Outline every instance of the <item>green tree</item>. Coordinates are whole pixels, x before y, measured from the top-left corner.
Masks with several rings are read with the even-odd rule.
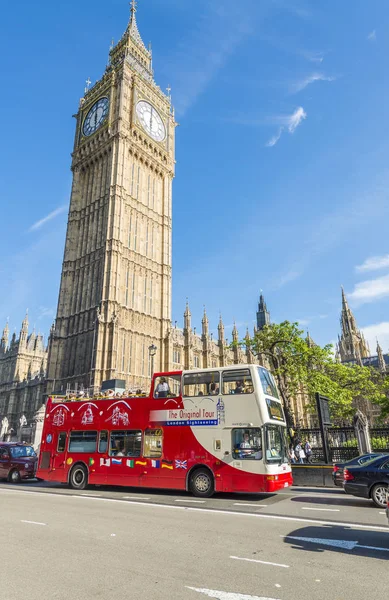
[[[285,321],[279,324],[267,325],[252,338],[244,340],[241,344],[245,346],[248,344],[255,355],[267,358],[277,382],[284,405],[288,426],[292,427],[294,420],[292,405],[292,399],[300,393],[309,395],[311,412],[315,412],[314,394],[317,392],[328,397],[330,401],[331,412],[334,418],[348,418],[355,412],[353,401],[358,398],[363,398],[378,403],[384,403],[385,394],[382,381],[375,377],[371,369],[357,365],[349,366],[337,363],[334,359],[332,346],[328,345],[323,348],[315,344],[310,340],[303,337],[304,332],[299,327],[298,323],[292,323]]]

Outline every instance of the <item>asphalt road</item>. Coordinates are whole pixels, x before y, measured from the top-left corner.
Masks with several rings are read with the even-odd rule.
[[[77,493],[62,487],[42,484],[9,485],[0,484],[0,522],[2,545],[0,568],[1,600],[29,599],[87,600],[147,597],[151,600],[194,600],[208,597],[229,600],[277,599],[282,600],[366,600],[369,596],[388,597],[387,562],[389,558],[389,530],[385,515],[369,502],[344,495],[341,490],[293,489],[277,495],[257,496],[220,495],[203,502],[186,494],[162,494],[147,490],[93,488]]]

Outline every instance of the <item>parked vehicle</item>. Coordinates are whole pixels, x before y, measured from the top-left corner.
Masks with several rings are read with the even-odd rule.
[[[30,479],[35,477],[37,466],[37,456],[32,446],[21,443],[0,442],[0,479],[6,479],[13,483],[18,483],[23,479]]]
[[[343,485],[346,492],[352,495],[367,498],[371,498],[376,505],[381,508],[387,508],[387,497],[389,489],[389,456],[386,454],[360,466],[351,466],[344,469],[344,480]]]
[[[344,469],[350,466],[355,466],[362,465],[382,455],[382,453],[367,453],[354,458],[346,462],[342,463],[335,463],[333,469],[332,475],[335,486],[343,487],[343,473]]]

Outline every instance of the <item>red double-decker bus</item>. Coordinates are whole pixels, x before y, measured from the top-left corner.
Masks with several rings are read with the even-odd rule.
[[[215,492],[273,492],[292,484],[291,470],[286,451],[286,426],[284,414],[273,377],[265,368],[254,365],[235,365],[221,368],[154,374],[149,397],[70,398],[52,397],[47,402],[37,477],[50,481],[67,483],[74,489],[82,490],[89,484],[188,490],[196,496],[209,497]]]

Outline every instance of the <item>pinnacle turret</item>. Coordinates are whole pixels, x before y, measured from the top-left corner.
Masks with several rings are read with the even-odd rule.
[[[266,302],[265,302],[263,294],[261,292],[258,306],[257,317],[257,329],[258,331],[262,330],[265,326],[270,324],[270,314],[267,308]]]
[[[355,318],[348,304],[347,298],[342,286],[342,309],[340,321],[341,327],[341,334],[337,348],[337,351],[340,357],[341,362],[354,361],[361,365],[363,363],[362,359],[368,357],[370,353],[369,347],[363,335],[357,326]]]
[[[209,321],[206,313],[206,309],[204,305],[204,312],[202,320],[202,335],[206,337],[209,333]]]
[[[4,328],[2,337],[0,343],[0,349],[4,351],[8,349],[9,341],[9,328],[8,319]]]
[[[219,343],[224,343],[225,339],[225,331],[221,313],[220,315],[218,327],[218,337]]]
[[[377,339],[377,347],[376,347],[378,362],[378,368],[381,373],[386,373],[386,364],[382,349]]]
[[[191,315],[188,299],[186,302],[186,307],[184,315],[184,329],[185,329],[189,330],[191,327]]]

